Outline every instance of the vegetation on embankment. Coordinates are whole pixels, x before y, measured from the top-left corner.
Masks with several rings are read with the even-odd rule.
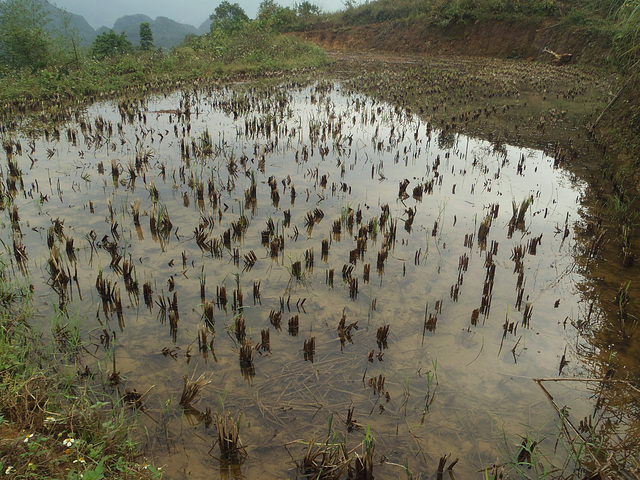
[[[617,92],[613,95],[609,104],[605,107],[593,129],[596,141],[610,155],[619,156],[621,160],[629,166],[629,173],[635,176],[640,164],[640,98],[638,94],[640,90],[640,73],[634,72],[622,78],[618,86]],[[634,184],[637,185],[637,179],[633,179]]]
[[[52,320],[51,342],[44,343],[40,334],[29,324],[31,297],[30,286],[6,261],[0,259],[0,439],[0,475],[8,479],[100,479],[105,478],[122,479],[161,478],[161,470],[143,462],[131,431],[135,423],[134,404],[130,404],[96,372],[81,367],[80,357],[86,352],[79,338],[79,327],[62,315]]]
[[[38,1],[7,0],[0,5],[0,118],[35,110],[48,106],[60,107],[71,103],[89,103],[99,98],[145,93],[178,87],[186,83],[203,84],[256,75],[267,76],[276,72],[293,71],[321,66],[327,62],[326,54],[316,45],[280,34],[275,11],[261,9],[261,15],[257,20],[250,21],[241,9],[236,10],[227,2],[223,2],[211,16],[213,21],[211,31],[201,36],[189,35],[182,44],[168,52],[155,49],[151,32],[141,23],[141,32],[146,34],[144,44],[134,47],[124,34],[105,32],[96,39],[90,49],[81,50],[73,32],[66,32],[56,37],[46,30],[47,15]],[[232,7],[232,13],[227,12],[226,7]]]
[[[260,34],[252,37],[243,37],[242,41],[252,49],[241,57],[232,51],[221,58],[206,50],[187,45],[176,49],[169,54],[154,52],[133,53],[101,60],[88,59],[76,65],[47,67],[34,72],[22,70],[6,74],[0,87],[0,116],[7,117],[41,108],[47,104],[58,106],[73,103],[90,103],[101,98],[135,94],[145,94],[164,89],[173,89],[187,83],[204,84],[254,76],[268,76],[274,72],[292,71],[322,66],[328,59],[320,48],[297,39],[280,36],[267,36],[262,43]]]
[[[380,0],[360,3],[353,0],[346,2],[345,10],[332,14],[318,15],[311,21],[290,30],[305,31],[307,37],[331,48],[372,48],[383,51],[436,54],[441,53],[488,56],[537,57],[546,46],[561,53],[570,52],[579,60],[599,65],[630,66],[637,51],[638,35],[638,8],[636,0],[547,0],[543,1],[525,0]]]

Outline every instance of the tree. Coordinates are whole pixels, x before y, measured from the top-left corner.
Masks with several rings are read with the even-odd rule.
[[[140,49],[144,51],[153,50],[154,48],[154,43],[152,31],[149,22],[145,22],[140,24]]]
[[[275,16],[277,13],[278,8],[280,8],[278,4],[276,4],[274,0],[264,0],[260,3],[259,7],[257,19],[260,20],[267,20]]]
[[[0,62],[12,69],[19,69],[27,67],[33,69],[42,68],[47,65],[51,57],[50,47],[53,43],[51,38],[45,29],[48,19],[48,13],[44,11],[42,2],[35,0],[7,0],[0,3]]]
[[[316,5],[307,0],[302,1],[304,2],[294,4],[296,8],[298,14],[301,18],[306,20],[313,16],[316,16],[320,14],[320,8]]]
[[[73,61],[78,67],[80,63],[78,51],[78,45],[81,41],[78,30],[75,26],[72,26],[71,20],[71,16],[68,12],[61,10],[62,14],[60,38],[62,42],[65,52],[73,54]]]
[[[133,45],[127,38],[125,33],[123,32],[119,35],[112,30],[108,32],[104,32],[95,39],[90,50],[91,55],[96,58],[101,59],[133,52]]]
[[[260,3],[257,20],[261,27],[265,30],[279,33],[286,30],[295,23],[296,12],[292,8],[288,7],[283,7],[279,5],[273,0],[264,0]]]
[[[297,15],[298,28],[305,30],[309,29],[313,23],[317,18],[321,12],[319,7],[315,4],[307,0],[302,1],[301,3],[295,2],[295,8]]]
[[[249,18],[241,6],[237,3],[231,4],[228,0],[223,0],[210,16],[213,23],[211,25],[211,32],[217,29],[228,35],[235,33],[241,30],[245,25],[249,23]]]

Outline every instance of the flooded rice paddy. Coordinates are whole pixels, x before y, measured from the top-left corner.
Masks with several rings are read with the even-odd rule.
[[[163,466],[169,478],[213,476],[240,478],[299,478],[319,471],[322,443],[332,431],[332,442],[346,444],[345,457],[372,455],[375,478],[393,478],[410,473],[432,477],[443,454],[461,478],[476,478],[500,458],[517,457],[520,443],[527,434],[558,465],[565,460],[554,407],[534,379],[574,374],[583,368],[575,354],[578,336],[572,325],[584,311],[575,259],[574,225],[580,221],[579,202],[585,187],[562,167],[563,154],[512,147],[441,132],[404,110],[343,89],[340,84],[321,83],[255,90],[248,85],[151,97],[143,102],[98,103],[77,114],[70,123],[46,131],[33,125],[6,142],[5,194],[16,197],[4,229],[13,229],[13,243],[5,252],[33,283],[36,320],[61,349],[78,332],[88,352],[75,367],[89,382],[92,373],[105,372],[111,380],[104,388],[117,391],[135,408],[145,429],[140,439],[154,464]],[[576,382],[549,386],[557,406],[570,405],[575,419],[591,414],[585,385]],[[219,446],[221,428],[239,429],[240,446],[231,454]]]

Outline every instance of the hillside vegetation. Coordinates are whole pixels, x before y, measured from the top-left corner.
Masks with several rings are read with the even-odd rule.
[[[538,43],[548,41],[564,44],[574,52],[582,53],[591,62],[629,69],[637,60],[640,22],[640,3],[636,0],[478,0],[380,0],[360,3],[348,0],[344,10],[336,13],[315,15],[311,20],[293,25],[291,30],[311,32],[323,31],[349,38],[371,32],[372,47],[395,51],[401,48],[408,52],[435,53],[429,50],[425,40],[443,44],[448,42],[462,47],[458,53],[467,53],[492,55],[497,53],[491,44],[512,44],[514,48],[507,54],[516,55],[531,52],[536,39],[536,53],[545,46]],[[415,31],[414,42],[402,42],[402,31],[407,39]],[[489,42],[473,45],[483,35],[490,38]],[[521,48],[526,43],[531,44],[529,49]]]
[[[106,31],[97,37],[89,49],[81,48],[74,29],[54,33],[46,27],[52,19],[40,0],[8,0],[0,3],[0,86],[1,116],[10,116],[37,108],[49,101],[62,104],[94,101],[98,97],[135,92],[145,93],[157,88],[170,88],[178,83],[195,81],[210,82],[222,79],[231,74],[251,74],[321,66],[328,59],[319,47],[300,39],[281,35],[276,16],[277,12],[262,8],[258,19],[250,20],[242,10],[234,13],[230,16],[218,7],[211,15],[213,23],[209,32],[200,36],[192,34],[178,47],[166,53],[157,48],[158,39],[151,33],[145,41],[145,48],[141,48],[139,37],[133,40],[124,32]],[[144,29],[149,32],[150,22],[141,22],[137,27],[138,34]],[[232,5],[224,1],[221,6]],[[148,20],[147,16],[137,20]]]
[[[47,0],[25,0],[25,5],[30,11],[39,10],[46,14],[46,21],[43,26],[44,30],[53,38],[60,37],[73,40],[78,48],[85,48],[91,45],[97,36],[110,30],[106,25],[95,30],[83,16],[63,10]],[[167,51],[181,43],[187,34],[206,33],[191,25],[183,24],[169,18],[160,16],[154,19],[144,15],[127,15],[117,19],[112,28],[118,34],[124,32],[130,40],[137,45],[139,41],[138,29],[141,22],[149,23],[156,39],[155,46]],[[5,2],[10,6],[12,2]]]

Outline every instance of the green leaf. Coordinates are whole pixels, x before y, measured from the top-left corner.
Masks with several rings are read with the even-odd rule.
[[[86,470],[83,475],[83,480],[100,480],[104,479],[104,463],[105,459],[103,458],[98,464],[95,469],[91,470]]]

